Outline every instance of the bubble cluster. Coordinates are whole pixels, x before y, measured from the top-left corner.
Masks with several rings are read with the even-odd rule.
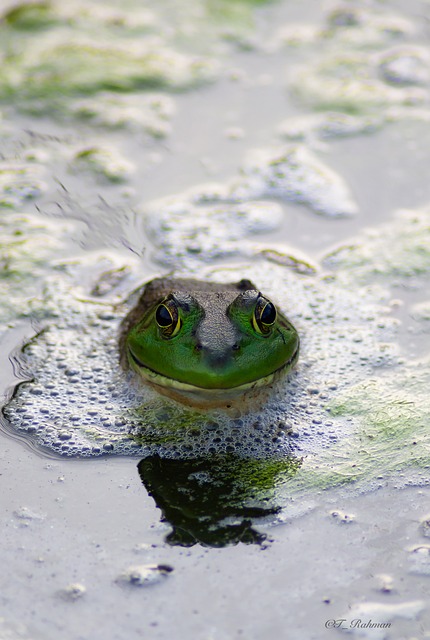
[[[125,382],[119,377],[115,315],[99,309],[97,313],[84,313],[76,320],[72,311],[67,322],[50,326],[25,347],[19,358],[24,372],[32,377],[31,381],[22,383],[17,389],[9,404],[4,410],[4,414],[14,427],[25,433],[40,445],[62,455],[94,456],[113,452],[130,453],[134,447],[124,427],[123,415],[124,403],[116,404],[119,386],[123,402],[128,398]]]

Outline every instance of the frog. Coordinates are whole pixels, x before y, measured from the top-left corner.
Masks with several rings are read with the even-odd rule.
[[[293,368],[298,359],[300,342],[297,330],[280,309],[248,279],[232,283],[223,283],[172,277],[158,277],[145,284],[137,293],[138,301],[121,322],[119,334],[120,363],[124,369],[132,369],[161,393],[186,404],[201,406],[215,406],[263,387],[268,387]]]

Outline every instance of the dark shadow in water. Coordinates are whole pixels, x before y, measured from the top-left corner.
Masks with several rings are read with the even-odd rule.
[[[143,459],[138,466],[140,476],[145,487],[162,513],[161,520],[170,524],[172,528],[165,541],[171,545],[192,546],[198,543],[209,547],[220,547],[239,543],[264,545],[267,535],[256,530],[254,521],[278,513],[282,507],[277,500],[277,488],[297,471],[301,461],[294,459],[274,460],[244,460],[232,455],[196,458],[188,460],[164,459],[156,454]]]

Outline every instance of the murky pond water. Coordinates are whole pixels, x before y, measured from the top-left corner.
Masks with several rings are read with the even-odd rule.
[[[0,623],[1,638],[212,638],[329,638],[347,631],[359,638],[428,638],[430,554],[428,546],[430,326],[430,185],[428,181],[430,101],[429,2],[318,3],[208,0],[204,2],[42,2],[3,2],[0,15],[0,94],[1,322],[3,402],[1,432],[3,530]],[[135,302],[138,288],[156,275],[172,274],[226,283],[248,278],[278,303],[298,329],[302,344],[299,365],[256,403],[201,410],[184,407],[146,387],[118,363],[118,326]]]

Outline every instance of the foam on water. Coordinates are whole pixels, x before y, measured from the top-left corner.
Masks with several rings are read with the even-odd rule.
[[[144,132],[155,138],[161,138],[167,136],[170,131],[170,120],[175,108],[173,98],[169,96],[157,93],[139,94],[116,94],[112,92],[100,92],[96,98],[83,98],[73,102],[72,110],[76,116],[84,120],[89,120],[91,124],[112,129],[128,129],[138,132]]]
[[[306,262],[281,247],[271,250],[270,238],[262,245],[247,238],[278,229],[282,223],[282,206],[269,201],[225,202],[229,186],[200,187],[162,204],[143,219],[137,214],[108,209],[103,217],[66,197],[62,212],[88,225],[88,244],[96,222],[100,238],[119,249],[58,260],[58,250],[66,234],[76,235],[77,223],[70,221],[52,229],[45,219],[11,215],[7,231],[15,268],[13,278],[15,312],[35,316],[44,328],[14,359],[17,375],[23,379],[4,409],[4,427],[54,455],[89,457],[108,455],[158,456],[180,459],[231,455],[262,460],[295,458],[295,482],[302,487],[326,486],[357,479],[377,483],[379,474],[398,472],[413,460],[418,472],[407,472],[401,482],[423,482],[425,428],[409,412],[427,412],[426,395],[415,382],[416,370],[428,381],[428,368],[417,363],[396,367],[398,360],[393,339],[397,321],[390,317],[388,288],[394,281],[415,283],[430,270],[426,236],[428,232],[428,208],[400,214],[388,225],[364,233],[325,258],[324,265],[334,271],[326,276],[317,267],[305,268]],[[136,299],[129,295],[139,283],[140,259],[124,252],[123,245],[139,247],[143,237],[136,231],[142,223],[157,249],[157,260],[182,268],[180,275],[225,282],[249,277],[263,292],[274,299],[297,327],[302,344],[298,368],[258,398],[246,397],[242,403],[204,411],[188,408],[157,394],[132,373],[122,372],[118,360],[118,326]],[[228,257],[247,260],[231,269],[209,267],[215,259]],[[382,416],[399,426],[387,441],[387,425]],[[362,439],[372,441],[372,456],[363,455]],[[405,389],[401,412],[392,399]],[[42,295],[29,299],[29,285],[33,290],[36,282]],[[414,446],[398,448],[399,438],[414,442]],[[382,367],[383,374],[370,384],[371,376]],[[425,325],[425,313],[418,313],[415,321]],[[22,233],[13,244],[18,224]]]
[[[27,200],[33,199],[40,195],[47,187],[41,179],[41,171],[40,167],[27,163],[21,161],[12,163],[7,161],[0,161],[0,208],[12,208],[17,207]]]
[[[92,457],[106,455],[160,456],[164,459],[201,459],[210,456],[228,456],[257,461],[286,461],[288,480],[277,482],[278,467],[271,470],[279,499],[287,499],[293,490],[308,491],[359,480],[360,488],[378,486],[390,477],[399,485],[428,483],[428,385],[430,370],[428,359],[405,362],[397,355],[396,330],[398,323],[391,315],[391,284],[417,287],[424,282],[430,266],[425,236],[428,230],[428,208],[399,214],[390,224],[368,231],[326,257],[325,264],[335,270],[330,274],[321,273],[316,264],[314,269],[296,269],[291,261],[274,260],[269,251],[249,262],[229,268],[209,267],[213,256],[202,252],[193,264],[178,254],[184,270],[177,277],[197,275],[203,279],[225,282],[247,277],[278,304],[298,329],[301,339],[301,354],[296,370],[257,398],[248,397],[242,403],[204,411],[187,407],[165,398],[145,385],[134,373],[121,371],[118,361],[118,326],[136,300],[136,295],[126,295],[138,285],[138,259],[111,250],[109,259],[95,253],[69,261],[56,262],[57,273],[44,278],[44,297],[38,303],[38,317],[47,327],[13,358],[18,377],[29,380],[19,385],[4,409],[4,427],[49,452],[66,456]],[[411,312],[418,331],[427,331],[426,307],[419,314],[413,306]],[[238,218],[238,229],[247,229],[247,217]],[[176,245],[172,234],[171,256]],[[226,240],[230,231],[224,224]],[[390,252],[385,251],[388,237]]]
[[[196,205],[191,201],[192,197],[187,195],[167,199],[152,205],[146,216],[146,230],[156,249],[154,259],[164,264],[192,266],[194,264],[232,256],[252,254],[254,249],[247,238],[277,230],[282,222],[283,216],[282,207],[278,203],[256,201],[239,204],[204,204]]]
[[[236,178],[224,184],[200,185],[181,194],[157,201],[143,207],[143,216],[146,232],[156,249],[153,255],[154,261],[180,268],[192,269],[204,262],[240,256],[251,257],[260,251],[251,238],[280,229],[284,218],[281,204],[271,201],[272,198],[304,204],[316,212],[333,217],[354,214],[358,209],[344,180],[339,175],[324,164],[304,145],[288,145],[281,148],[270,148],[257,150],[250,154]]]
[[[303,344],[298,368],[273,388],[258,409],[253,403],[204,411],[190,409],[166,399],[147,387],[132,373],[123,373],[118,364],[117,334],[119,322],[127,311],[127,305],[110,306],[105,303],[79,301],[71,288],[61,288],[58,281],[51,281],[51,293],[59,306],[59,319],[52,323],[16,356],[20,366],[21,375],[32,379],[19,385],[4,410],[4,415],[13,430],[31,439],[35,444],[60,455],[90,457],[107,454],[146,455],[157,453],[163,456],[193,458],[205,455],[234,453],[241,456],[263,458],[268,456],[305,455],[317,462],[320,453],[340,440],[346,441],[354,431],[353,423],[342,417],[333,418],[328,411],[328,402],[343,389],[361,380],[374,369],[396,360],[394,345],[386,343],[392,332],[393,322],[390,318],[382,319],[380,302],[370,292],[360,305],[356,306],[357,292],[349,293],[334,280],[298,275],[280,266],[262,261],[254,268],[244,267],[241,276],[253,279],[263,291],[276,300],[298,329]],[[214,270],[206,275],[213,280],[233,280],[228,270]]]
[[[330,216],[340,216],[353,214],[357,212],[357,206],[353,199],[348,187],[341,176],[327,166],[304,145],[287,145],[286,147],[256,150],[251,153],[241,169],[241,174],[231,184],[228,190],[227,197],[234,200],[249,200],[257,198],[267,198],[276,197],[281,199],[305,204],[318,213]]]
[[[333,111],[318,113],[312,113],[300,116],[291,117],[282,122],[279,128],[279,134],[284,138],[288,140],[307,140],[311,141],[315,138],[327,139],[353,136],[363,134],[373,133],[381,127],[382,123],[382,119],[377,116],[362,116]]]
[[[289,46],[314,49],[316,42],[319,47],[319,56],[314,56],[291,76],[290,88],[303,102],[320,110],[332,110],[349,112],[359,115],[369,114],[376,115],[379,121],[391,120],[390,112],[394,106],[404,106],[403,117],[416,117],[415,106],[422,105],[428,109],[429,98],[428,83],[428,53],[427,48],[409,43],[421,37],[417,25],[401,16],[394,16],[391,12],[341,5],[327,12],[325,27],[321,28],[310,25],[303,25],[297,30],[294,24],[281,29],[277,37],[278,41]]]
[[[135,170],[135,166],[130,162],[121,156],[117,150],[114,151],[103,146],[93,145],[87,145],[76,150],[70,162],[70,167],[73,172],[89,172],[102,181],[116,183],[126,182],[130,176]]]
[[[388,281],[392,284],[401,283],[407,286],[413,277],[414,287],[419,283],[417,279],[430,271],[430,209],[428,205],[419,209],[396,212],[391,221],[376,228],[365,229],[362,233],[326,256],[324,263],[331,268],[337,270],[340,278],[344,279],[345,283],[355,279],[361,282],[367,282],[378,279]]]
[[[170,129],[148,109],[142,94],[130,102],[125,94],[157,89],[167,93],[193,89],[219,77],[219,59],[224,56],[220,41],[225,42],[226,27],[232,42],[252,42],[245,34],[253,30],[253,5],[248,2],[224,3],[222,11],[210,3],[201,6],[198,11],[186,0],[138,8],[133,4],[101,3],[97,0],[77,1],[66,5],[55,2],[15,2],[10,6],[0,7],[0,24],[1,38],[9,55],[3,57],[0,73],[0,85],[3,97],[11,99],[19,109],[45,115],[48,111],[52,117],[82,118],[88,117],[96,123],[106,127],[129,125],[155,136],[164,136]],[[123,95],[106,98],[106,91]],[[19,94],[19,101],[13,100]]]

